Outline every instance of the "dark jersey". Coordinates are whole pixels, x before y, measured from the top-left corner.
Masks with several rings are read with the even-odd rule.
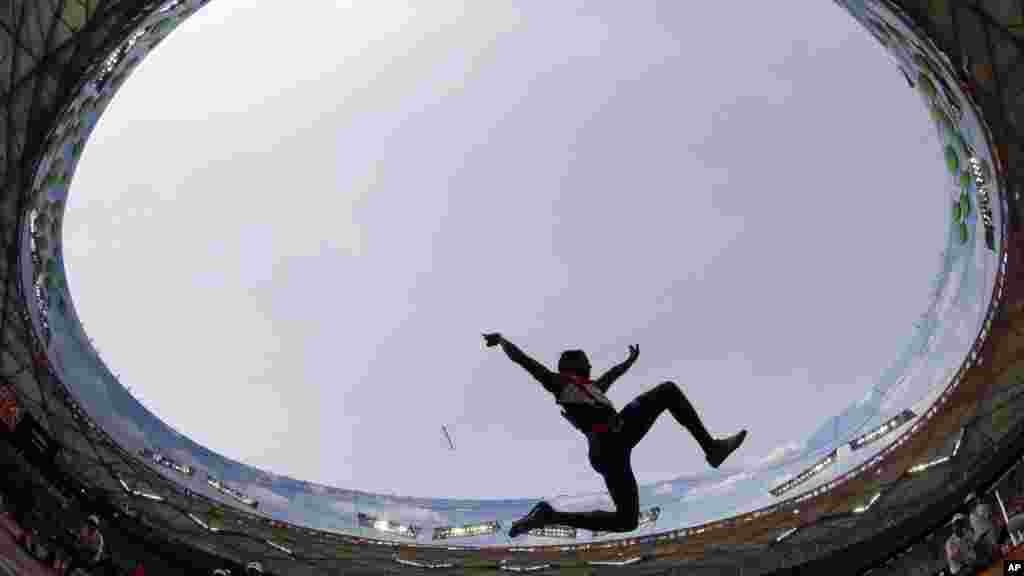
[[[555,397],[556,403],[562,407],[562,414],[573,426],[585,433],[603,430],[614,427],[617,416],[617,411],[611,401],[605,396],[604,391],[620,373],[614,370],[597,381],[593,381],[570,374],[555,373],[526,355],[514,345],[505,341],[503,347],[507,355],[515,362],[523,367],[549,392]]]

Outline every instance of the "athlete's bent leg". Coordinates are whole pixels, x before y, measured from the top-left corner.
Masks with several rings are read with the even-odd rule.
[[[696,410],[676,383],[670,381],[666,381],[640,395],[626,406],[620,413],[623,421],[622,433],[628,445],[633,448],[646,434],[663,411],[668,410],[679,424],[688,430],[702,449],[710,465],[717,468],[742,442],[746,434],[745,430],[731,437],[723,439],[714,439],[704,426]]]
[[[713,448],[713,439],[704,426],[696,410],[676,383],[669,381],[665,381],[640,395],[623,408],[621,415],[623,419],[623,432],[629,445],[634,446],[643,438],[663,411],[668,410],[680,425],[687,429],[706,453]]]

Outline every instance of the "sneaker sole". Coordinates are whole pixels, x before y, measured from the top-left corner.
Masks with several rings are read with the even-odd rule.
[[[715,461],[708,459],[709,465],[716,469],[720,467],[722,463],[730,457],[745,441],[748,432],[744,430],[739,433],[739,441],[722,456],[720,460]]]

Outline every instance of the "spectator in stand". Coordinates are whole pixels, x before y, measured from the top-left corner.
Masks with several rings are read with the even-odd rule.
[[[990,564],[999,556],[999,534],[993,520],[991,507],[984,498],[980,498],[971,511],[969,517],[976,553],[980,562],[986,565]]]
[[[98,566],[103,558],[104,550],[104,539],[99,529],[100,523],[99,518],[95,515],[91,515],[83,525],[78,535],[76,546],[71,562],[67,565],[64,574],[68,576],[73,576],[74,570],[81,568],[87,570]]]
[[[953,521],[953,532],[945,544],[946,557],[950,574],[955,576],[969,574],[976,563],[976,559],[971,541],[970,529],[967,518],[962,514],[955,514]]]

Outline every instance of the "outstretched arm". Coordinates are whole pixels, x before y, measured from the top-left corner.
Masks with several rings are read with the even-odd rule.
[[[638,357],[639,353],[639,349],[637,345],[631,345],[629,348],[629,355],[627,359],[621,363],[614,366],[594,381],[594,385],[603,393],[607,392],[611,385],[631,367]]]
[[[503,350],[511,360],[522,367],[551,393],[557,395],[558,392],[555,380],[555,374],[548,369],[539,362],[530,357],[517,346],[503,338],[500,334],[495,333],[484,335],[486,341],[488,346],[500,345]]]

